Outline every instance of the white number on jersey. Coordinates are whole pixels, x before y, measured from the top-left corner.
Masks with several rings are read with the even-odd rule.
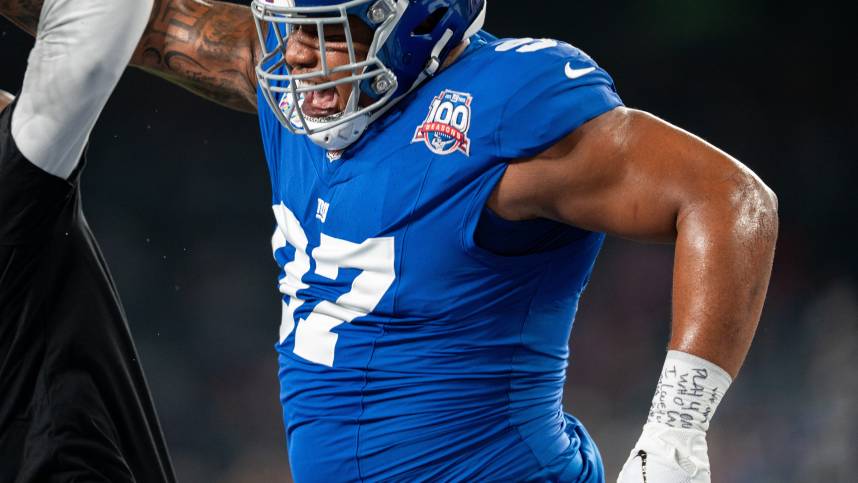
[[[357,269],[362,272],[354,279],[350,290],[335,301],[324,300],[318,303],[307,318],[297,321],[294,353],[309,361],[332,367],[338,335],[330,331],[335,327],[371,313],[376,307],[395,280],[395,246],[393,237],[369,239],[359,244],[321,234],[319,246],[311,251],[316,264],[315,274],[331,280],[336,280],[340,269]],[[284,301],[280,338],[281,343],[296,329],[295,312],[305,302],[297,297],[297,291],[310,288],[301,279],[310,271],[310,258],[307,253],[308,239],[298,220],[288,208],[281,203],[274,210],[278,225],[272,240],[272,247],[275,253],[288,244],[295,248],[295,258],[284,266],[285,275],[280,279],[280,291],[289,297],[289,302]]]
[[[496,52],[506,52],[515,49],[516,52],[521,53],[529,53],[555,47],[559,45],[558,41],[550,39],[540,39],[536,40],[532,38],[522,38],[520,39],[513,39],[503,42],[496,47]]]

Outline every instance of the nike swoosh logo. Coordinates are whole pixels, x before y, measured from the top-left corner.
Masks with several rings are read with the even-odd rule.
[[[570,63],[567,63],[565,69],[565,73],[568,78],[574,80],[591,73],[597,69],[595,67],[591,67],[578,69],[573,69]]]

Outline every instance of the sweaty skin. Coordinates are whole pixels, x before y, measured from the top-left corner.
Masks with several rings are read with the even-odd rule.
[[[702,140],[645,112],[620,107],[589,121],[541,155],[512,162],[487,205],[500,216],[514,221],[541,217],[634,240],[675,243],[671,348],[710,360],[735,377],[744,361],[758,323],[769,280],[778,228],[777,199],[771,190],[744,165]],[[131,63],[230,108],[256,113],[256,83],[254,68],[261,52],[249,6],[191,0],[156,0],[152,16]],[[301,31],[287,47],[287,60],[297,69],[317,70],[322,63],[313,31]],[[0,0],[0,12],[31,34],[35,29],[42,0]],[[328,64],[332,67],[343,64],[348,58],[329,41]],[[337,104],[344,108],[351,86],[339,86]],[[359,37],[358,52],[366,52],[367,37]]]
[[[286,59],[295,75],[313,72],[318,69],[319,39],[315,26],[303,26],[291,34],[286,55]],[[352,89],[352,84],[342,84],[321,93],[312,91],[306,95],[303,109],[308,116],[321,118],[345,111]],[[349,52],[343,25],[326,26],[324,30],[328,65],[334,67],[349,63]],[[366,59],[373,32],[362,22],[350,22],[356,58],[360,60]],[[325,79],[320,78],[315,80],[316,83],[338,80],[350,76],[351,72],[338,72]]]
[[[517,220],[541,217],[638,241],[675,242],[671,349],[686,352],[715,363],[735,378],[744,360],[757,327],[770,276],[778,229],[777,200],[773,192],[747,167],[701,139],[646,113],[621,107],[588,122],[553,147],[534,158],[512,162],[487,205],[504,219]]]

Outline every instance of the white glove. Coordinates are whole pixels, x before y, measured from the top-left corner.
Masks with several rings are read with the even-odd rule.
[[[618,478],[618,483],[711,483],[710,470],[705,433],[694,429],[678,429],[656,423],[647,423],[644,427],[643,432],[622,469]]]
[[[710,483],[711,476],[706,439],[706,431],[718,405],[732,382],[731,377],[723,369],[708,361],[693,355],[677,351],[669,351],[653,399],[647,422],[639,439],[622,469],[618,478],[618,483]]]

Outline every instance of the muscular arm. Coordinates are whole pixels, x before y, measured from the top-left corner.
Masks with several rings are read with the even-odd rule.
[[[673,291],[673,321],[670,348],[693,354],[719,365],[735,377],[747,353],[758,323],[769,280],[777,233],[777,202],[773,193],[747,167],[702,140],[648,114],[619,107],[580,127],[564,140],[538,157],[512,164],[490,200],[489,206],[507,219],[542,217],[635,240],[676,242]]]
[[[260,50],[256,28],[249,7],[221,2],[209,2],[201,0],[156,0],[152,18],[132,59],[133,65],[182,86],[194,93],[234,109],[252,113],[256,113],[256,79],[254,70]]]
[[[260,49],[253,19],[249,7],[222,2],[211,2],[200,0],[155,0],[152,15],[141,40],[131,60],[132,65],[177,84],[196,94],[236,110],[256,113],[256,83],[254,69]],[[42,0],[0,0],[0,13],[29,33],[34,34],[38,21]]]

